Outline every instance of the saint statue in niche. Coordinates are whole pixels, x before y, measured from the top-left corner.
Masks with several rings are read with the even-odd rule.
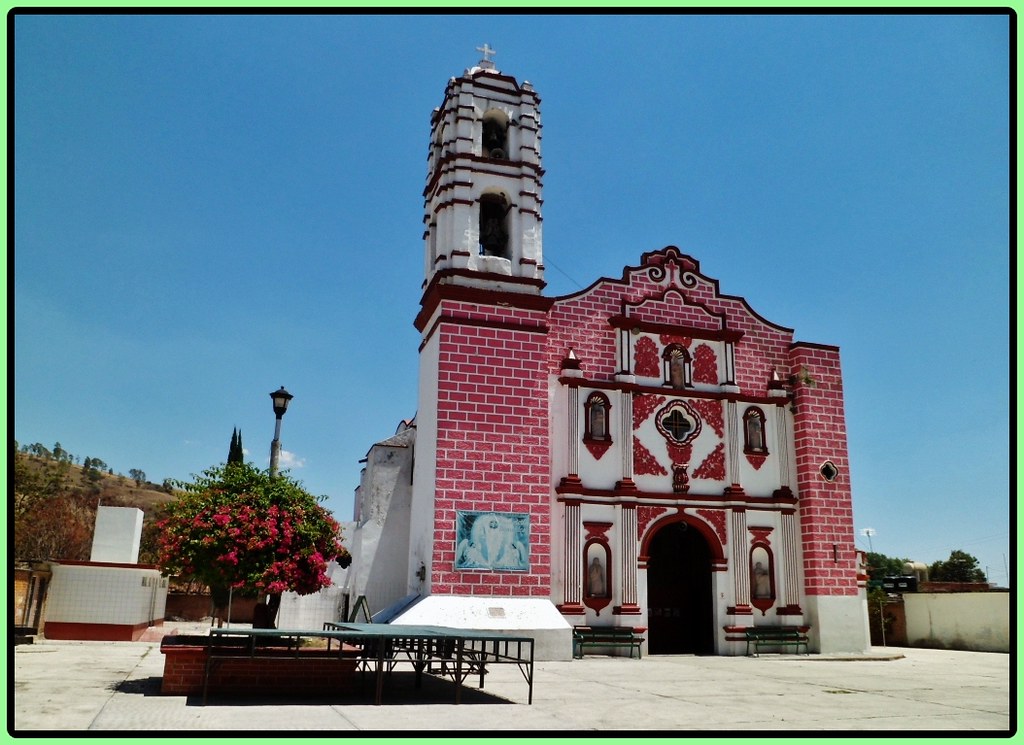
[[[605,439],[607,431],[606,424],[606,410],[603,402],[599,400],[594,400],[591,406],[590,413],[590,435],[592,439]]]
[[[770,600],[774,597],[771,584],[771,563],[768,557],[768,552],[758,545],[751,556],[754,566],[751,571],[751,595],[754,600]]]
[[[607,592],[606,583],[606,574],[605,569],[599,557],[595,556],[592,560],[588,570],[588,595],[595,597],[605,597]]]
[[[669,362],[669,381],[672,388],[685,388],[685,368],[686,362],[683,352],[676,350],[672,352]]]
[[[764,438],[762,422],[759,416],[753,415],[747,418],[747,426],[748,448],[752,451],[761,451],[765,450]]]
[[[767,569],[762,561],[756,561],[753,570],[753,597],[757,599],[771,599],[772,595],[770,577]]]

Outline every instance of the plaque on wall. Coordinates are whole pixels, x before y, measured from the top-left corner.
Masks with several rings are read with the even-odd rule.
[[[456,511],[456,543],[455,570],[480,570],[525,571],[529,570],[529,514],[474,511]]]

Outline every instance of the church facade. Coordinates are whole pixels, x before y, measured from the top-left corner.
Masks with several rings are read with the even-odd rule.
[[[377,533],[388,520],[401,525],[404,564],[392,560],[393,584],[437,602],[435,623],[472,626],[474,617],[515,618],[517,604],[542,604],[559,619],[567,655],[571,625],[628,626],[644,631],[649,653],[743,654],[743,629],[758,625],[798,626],[808,631],[811,652],[865,651],[869,645],[863,572],[855,545],[839,351],[835,346],[796,341],[793,330],[761,317],[744,298],[724,294],[694,259],[672,246],[644,253],[616,279],[600,278],[584,290],[561,298],[544,296],[540,99],[532,87],[498,71],[486,58],[447,85],[442,104],[433,112],[424,205],[424,284],[416,327],[421,333],[418,411],[406,455],[413,481],[400,513],[379,508],[388,501],[365,472],[356,510],[379,515]],[[443,610],[446,600],[453,609],[474,598],[481,611],[454,618]]]

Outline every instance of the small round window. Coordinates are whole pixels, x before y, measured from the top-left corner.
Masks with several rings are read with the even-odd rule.
[[[676,401],[660,411],[656,418],[656,425],[660,433],[672,443],[681,445],[686,444],[694,440],[701,430],[700,418],[682,401]]]
[[[819,469],[819,473],[824,480],[830,483],[834,481],[839,476],[839,471],[835,464],[830,461],[826,461]]]

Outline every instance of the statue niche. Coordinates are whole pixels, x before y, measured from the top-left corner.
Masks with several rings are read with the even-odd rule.
[[[612,526],[608,523],[585,523],[584,527],[588,530],[588,539],[583,548],[583,603],[598,615],[612,600],[612,592],[611,553],[607,541],[606,531]]]

